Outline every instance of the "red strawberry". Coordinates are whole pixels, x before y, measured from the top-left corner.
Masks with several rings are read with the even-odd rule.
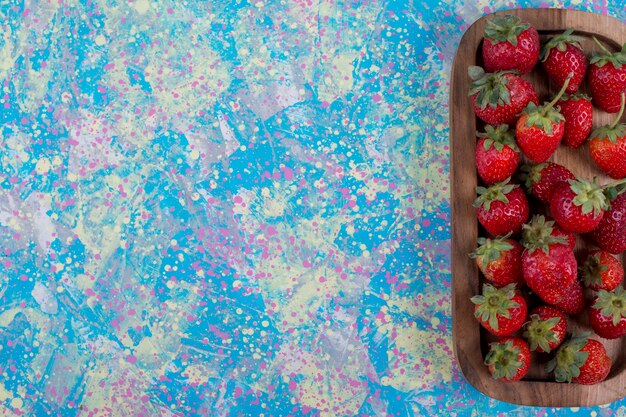
[[[538,104],[537,92],[531,83],[517,75],[505,72],[485,73],[481,67],[471,66],[468,70],[468,74],[473,81],[470,85],[470,94],[474,112],[478,118],[490,125],[511,124],[516,121],[520,112],[531,102]]]
[[[565,184],[558,187],[554,192],[550,202],[550,211],[557,224],[564,230],[575,233],[586,233],[591,231],[598,225],[601,220],[605,210],[608,206],[607,198],[604,194],[602,187],[594,181],[593,183],[582,179],[576,180],[569,180],[569,184]]]
[[[558,347],[564,341],[567,331],[567,317],[563,312],[553,307],[546,305],[541,305],[533,309],[529,316],[531,320],[525,323],[523,337],[529,342],[530,350],[533,351],[549,353]]]
[[[624,105],[625,93],[621,94],[621,104],[619,112],[612,124],[601,127],[593,132],[589,140],[589,150],[591,157],[600,170],[612,178],[617,179],[626,178],[626,124],[618,123],[624,111]]]
[[[574,174],[564,166],[550,161],[538,164],[526,164],[522,166],[523,178],[525,182],[526,189],[528,193],[544,203],[548,204],[555,188],[562,184],[567,183],[567,180],[575,178]]]
[[[519,381],[526,375],[530,367],[531,361],[531,353],[527,342],[519,337],[505,337],[496,342],[489,344],[489,351],[485,357],[484,363],[488,368],[490,373],[494,379],[502,380],[506,382]]]
[[[529,223],[525,225],[521,242],[526,249],[522,256],[523,277],[528,287],[540,298],[546,303],[553,305],[565,306],[567,310],[577,310],[579,299],[569,299],[571,291],[578,290],[574,287],[577,283],[577,264],[574,252],[570,247],[567,237],[553,235],[553,222],[547,221],[541,215],[533,217]],[[574,297],[579,296],[573,291]]]
[[[586,300],[584,294],[584,290],[580,281],[577,280],[568,287],[560,289],[560,293],[551,304],[558,309],[568,314],[573,315],[580,313],[586,308]]]
[[[561,236],[567,238],[567,245],[574,251],[577,241],[575,233],[565,231],[558,226],[550,216],[546,216],[546,221],[552,222],[552,229],[551,236]]]
[[[478,195],[473,205],[477,208],[477,215],[479,223],[493,236],[500,236],[519,233],[523,225],[527,221],[529,214],[529,207],[527,198],[523,190],[517,184],[511,184],[508,180],[492,185],[488,188],[482,187],[476,187]]]
[[[554,107],[563,94],[565,89],[568,85],[568,78],[558,94],[554,97],[552,101],[539,106],[532,102],[528,104],[516,122],[516,140],[523,154],[530,160],[535,163],[544,162],[555,152],[559,145],[564,134],[565,124],[565,120],[562,114]]]
[[[589,311],[589,324],[598,336],[607,339],[615,339],[626,336],[626,293],[623,288],[619,287],[613,291],[599,290],[597,295]]]
[[[484,133],[476,134],[479,138],[476,147],[475,158],[478,174],[485,184],[489,185],[503,181],[512,176],[517,168],[521,156],[512,132],[508,130],[508,125],[501,125],[495,128],[490,125],[486,125]]]
[[[517,70],[521,76],[530,72],[539,60],[540,40],[537,30],[528,23],[522,22],[518,16],[512,15],[494,16],[494,17],[487,21],[484,32],[484,39],[482,49],[482,54],[485,67],[489,72],[504,70]]]
[[[626,193],[622,193],[610,199],[610,207],[605,213],[602,219],[596,228],[589,235],[592,241],[600,248],[614,254],[620,254],[626,250]]]
[[[486,330],[496,336],[508,336],[514,333],[520,329],[526,320],[527,314],[527,303],[521,294],[515,289],[515,285],[511,284],[498,289],[489,284],[484,284],[482,290],[482,295],[476,295],[470,299],[475,304],[474,309],[474,314],[478,321]]]
[[[598,383],[607,378],[611,368],[611,359],[607,354],[604,345],[600,342],[594,339],[590,339],[588,334],[580,334],[563,343],[559,348],[554,358],[547,364],[546,369],[549,372],[554,371],[556,382],[573,382],[581,384],[590,385]]]
[[[577,91],[584,78],[587,67],[587,59],[580,45],[583,38],[572,35],[574,29],[568,29],[561,34],[552,37],[545,43],[541,49],[541,57],[542,65],[547,74],[549,79],[556,84],[559,88],[563,86],[567,79],[569,74],[573,74],[565,91],[570,94]]]
[[[577,94],[573,95],[565,95],[557,102],[556,106],[560,108],[560,112],[565,119],[565,128],[564,135],[562,139],[562,143],[567,146],[574,148],[580,147],[587,139],[591,133],[593,122],[593,107],[590,98],[584,94]]]
[[[584,261],[581,268],[581,275],[583,283],[586,287],[596,291],[601,290],[611,291],[618,287],[624,277],[624,268],[618,260],[607,251],[597,249],[589,252]]]
[[[592,98],[595,105],[602,110],[609,113],[615,113],[619,111],[621,94],[626,91],[626,58],[626,45],[619,51],[611,53],[594,37],[594,39],[602,50],[604,54],[596,54],[591,58],[588,73],[588,82]]]
[[[515,284],[519,287],[523,283],[522,276],[521,258],[523,250],[522,244],[506,236],[502,236],[494,239],[484,238],[485,237],[478,238],[478,247],[470,256],[475,260],[478,267],[488,281],[489,281],[497,287],[502,287],[511,284]]]

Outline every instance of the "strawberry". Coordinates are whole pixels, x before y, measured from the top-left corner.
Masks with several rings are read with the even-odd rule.
[[[592,241],[600,248],[613,254],[620,254],[626,250],[626,192],[610,198],[609,208],[598,225],[589,235]]]
[[[565,231],[557,224],[554,221],[550,216],[546,216],[546,221],[552,221],[552,229],[551,236],[561,236],[566,238],[566,243],[570,248],[570,249],[574,250],[577,242],[576,235],[575,233]]]
[[[554,107],[561,97],[568,85],[570,78],[568,78],[558,94],[549,102],[539,106],[532,102],[527,105],[518,119],[516,123],[516,140],[523,154],[531,161],[536,163],[545,162],[555,152],[559,145],[564,134],[565,124],[565,120],[562,114]]]
[[[570,180],[568,184],[563,184],[556,188],[550,201],[550,211],[557,224],[564,230],[575,233],[586,233],[591,231],[598,225],[602,218],[605,210],[608,206],[608,202],[601,186],[594,181],[593,183],[582,179]]]
[[[584,94],[580,93],[572,95],[565,95],[557,102],[556,106],[560,108],[560,112],[563,116],[565,120],[565,129],[563,138],[561,143],[572,148],[578,148],[585,142],[591,133],[593,125],[593,108],[590,97]]]
[[[544,216],[536,215],[524,227],[521,244],[526,248],[522,255],[522,267],[524,280],[529,288],[541,299],[546,303],[553,305],[558,305],[570,311],[578,310],[580,300],[577,294],[576,284],[580,285],[577,279],[577,261],[566,237],[553,235],[553,226],[554,222],[545,220]],[[570,290],[577,298],[568,299]]]
[[[528,193],[543,203],[548,204],[551,198],[554,189],[561,184],[566,183],[570,179],[575,179],[574,174],[564,166],[550,161],[537,164],[524,164],[521,168],[523,174],[522,178],[525,182],[525,186]]]
[[[475,260],[478,267],[488,281],[497,287],[501,287],[511,284],[516,284],[519,288],[523,282],[522,277],[521,259],[523,248],[520,243],[506,236],[501,236],[494,239],[484,238],[485,237],[478,238],[478,248],[469,256]]]
[[[561,34],[553,36],[542,47],[540,53],[540,58],[544,69],[549,79],[556,84],[559,88],[563,86],[569,74],[572,73],[573,75],[565,91],[570,94],[577,91],[584,78],[587,67],[587,58],[584,53],[580,44],[583,39],[582,37],[572,35],[573,29],[570,28]]]
[[[485,67],[490,72],[505,70],[516,70],[521,75],[529,73],[538,62],[540,49],[540,40],[536,28],[526,22],[522,22],[518,16],[512,15],[495,16],[487,21],[484,31],[484,37],[482,49],[482,55]]]
[[[487,188],[478,186],[476,189],[478,196],[473,203],[477,210],[478,221],[485,229],[489,233],[493,236],[500,236],[510,234],[516,234],[520,232],[529,215],[529,207],[527,198],[524,192],[517,184],[511,184],[508,179],[492,185]]]
[[[476,295],[470,299],[475,304],[474,309],[474,314],[479,322],[487,331],[496,336],[508,336],[514,333],[520,329],[526,320],[527,314],[527,304],[525,299],[516,289],[513,283],[499,289],[489,284],[484,284],[482,290],[482,295]]]
[[[626,293],[623,288],[619,287],[613,291],[599,290],[595,299],[591,307],[588,311],[589,317],[589,324],[598,336],[607,339],[615,339],[626,336]]]
[[[568,287],[561,288],[558,294],[551,304],[558,309],[568,314],[573,315],[581,313],[586,308],[586,301],[583,287],[579,280],[577,280]]]
[[[591,58],[587,76],[591,96],[595,105],[602,110],[608,113],[615,113],[619,111],[621,94],[626,91],[626,58],[626,45],[619,51],[610,53],[594,36],[594,40],[598,45],[603,53],[596,54]]]
[[[528,343],[524,340],[518,337],[506,337],[494,342],[490,343],[488,352],[485,358],[484,362],[493,378],[507,382],[518,381],[522,379],[527,373],[531,364],[531,355]]]
[[[556,382],[573,382],[581,384],[590,385],[598,383],[607,378],[611,368],[611,359],[607,354],[604,345],[600,342],[594,339],[590,339],[587,333],[579,334],[564,342],[558,349],[554,358],[548,362],[546,369],[549,373],[554,371]]]
[[[485,73],[481,67],[471,66],[468,70],[468,74],[473,81],[470,85],[469,95],[471,96],[473,110],[477,117],[486,123],[492,125],[511,124],[516,121],[520,112],[531,102],[538,104],[537,92],[530,82],[513,73],[505,72]]]
[[[487,125],[484,133],[478,133],[478,141],[476,146],[475,159],[478,174],[485,184],[489,185],[503,181],[513,175],[519,163],[521,156],[514,138],[513,132],[508,130],[508,125],[502,125],[495,127]]]
[[[617,179],[626,178],[626,124],[619,123],[624,110],[625,93],[621,93],[621,105],[618,114],[610,125],[606,125],[594,130],[589,139],[589,151],[592,159],[602,172],[612,178]]]
[[[546,305],[541,305],[534,308],[529,315],[530,320],[524,325],[524,330],[523,337],[528,341],[531,351],[542,352],[548,353],[554,350],[564,341],[567,331],[567,317],[563,312],[553,307]]]
[[[618,260],[608,252],[600,249],[596,249],[588,253],[581,267],[581,277],[585,287],[589,288],[596,291],[601,290],[611,291],[618,287],[624,277],[624,268]]]

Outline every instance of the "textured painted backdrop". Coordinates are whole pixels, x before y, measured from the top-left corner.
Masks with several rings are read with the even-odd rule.
[[[451,351],[449,165],[447,110],[449,71],[462,31],[487,12],[514,7],[572,7],[626,18],[623,2],[608,7],[608,1],[347,1],[336,0],[180,1],[2,0],[0,9],[0,416],[422,416],[543,415],[625,416],[626,402],[606,407],[560,410],[519,407],[493,401],[475,391],[460,374]]]

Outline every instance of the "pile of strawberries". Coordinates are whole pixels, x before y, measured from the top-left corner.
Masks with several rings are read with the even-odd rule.
[[[484,233],[472,255],[485,280],[481,294],[472,297],[477,320],[494,337],[484,361],[494,378],[510,381],[520,380],[527,374],[532,361],[540,355],[556,381],[595,384],[605,379],[610,372],[611,362],[602,340],[626,336],[626,293],[623,289],[624,269],[617,257],[626,250],[626,125],[619,123],[625,104],[626,80],[626,45],[621,51],[611,52],[594,38],[601,51],[588,58],[581,46],[582,40],[571,28],[542,42],[535,27],[513,15],[493,16],[486,24],[482,48],[483,68],[474,66],[467,70],[472,81],[469,91],[475,115],[482,121],[477,137],[475,160],[480,181],[475,202],[478,221]],[[577,178],[566,166],[553,162],[551,157],[560,146],[581,148],[610,182],[600,185],[598,178]],[[560,91],[541,105],[535,86],[523,76],[534,70],[541,72]],[[593,107],[608,113],[617,113],[610,125],[593,128]],[[585,323],[596,334],[571,330],[573,321]],[[585,250],[575,249],[577,241],[584,242]],[[589,96],[580,91],[584,84]]]

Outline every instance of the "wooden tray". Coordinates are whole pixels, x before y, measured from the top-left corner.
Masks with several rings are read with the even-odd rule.
[[[453,301],[452,306],[454,351],[462,372],[469,382],[482,393],[499,400],[523,405],[561,407],[587,406],[610,403],[626,396],[626,338],[610,341],[593,336],[604,342],[613,363],[611,372],[604,382],[591,386],[555,382],[544,370],[545,357],[537,359],[526,378],[516,383],[505,383],[492,379],[483,363],[490,338],[474,318],[470,297],[479,293],[484,279],[468,254],[476,248],[477,237],[483,232],[478,224],[472,203],[476,196],[475,189],[478,183],[474,159],[477,130],[482,130],[483,124],[474,116],[468,94],[467,68],[472,65],[482,65],[481,45],[486,19],[499,14],[514,14],[536,27],[543,41],[549,36],[560,33],[570,27],[575,29],[575,34],[586,38],[583,47],[588,56],[598,48],[592,40],[593,35],[611,50],[619,50],[626,41],[626,25],[614,18],[588,12],[554,9],[519,9],[499,12],[484,17],[474,23],[462,37],[453,63],[450,87],[451,184]],[[576,175],[589,179],[596,176],[606,183],[608,179],[591,163],[586,146],[573,150],[562,145],[551,159],[566,166]],[[535,84],[541,103],[549,100],[558,89],[547,84],[546,78],[539,65],[532,73],[524,77]],[[609,123],[614,117],[594,108],[594,127]],[[589,329],[584,313],[570,320],[571,327]],[[580,254],[588,244],[579,237],[576,251]],[[583,85],[580,90],[588,92],[587,86]],[[625,264],[625,255],[619,258]]]

